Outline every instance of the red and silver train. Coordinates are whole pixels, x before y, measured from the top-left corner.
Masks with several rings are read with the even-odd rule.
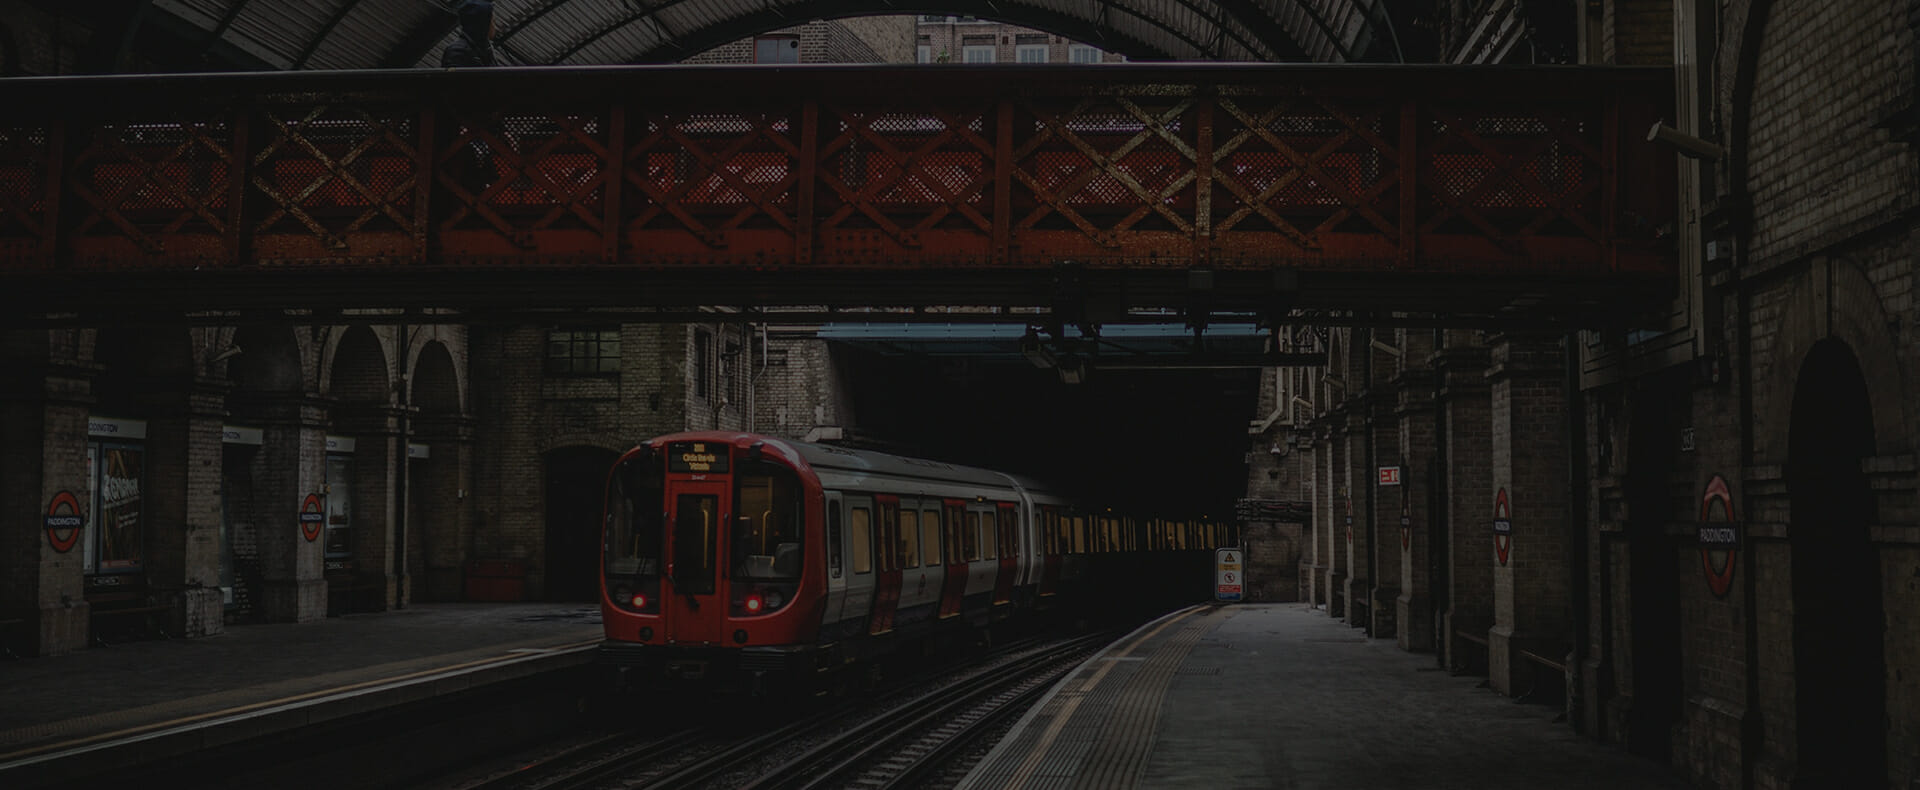
[[[989,626],[1025,610],[1046,607],[1069,590],[1099,555],[1210,548],[1225,543],[1226,527],[1206,522],[1143,520],[1085,510],[1030,479],[976,468],[734,432],[691,432],[658,437],[630,450],[614,466],[607,485],[602,570],[603,662],[640,673],[627,679],[739,680],[764,691],[769,675],[820,679],[906,644]]]

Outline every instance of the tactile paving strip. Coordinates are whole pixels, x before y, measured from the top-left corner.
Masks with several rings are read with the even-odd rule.
[[[1153,746],[1163,698],[1175,674],[1196,642],[1217,626],[1227,609],[1195,609],[1162,621],[1120,647],[1088,661],[1062,682],[1034,715],[961,784],[962,790],[1040,790],[1050,788],[1134,788]]]

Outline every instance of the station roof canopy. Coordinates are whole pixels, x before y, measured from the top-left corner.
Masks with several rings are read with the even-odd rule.
[[[589,65],[675,62],[724,43],[820,19],[915,13],[970,16],[1007,22],[1047,31],[1141,60],[1336,62],[1393,60],[1395,47],[1381,0],[897,0],[888,3],[853,0],[494,0],[497,49],[507,63],[521,65]],[[256,69],[345,69],[434,67],[455,34],[454,0],[150,0],[144,21],[168,28],[208,53],[237,67]]]

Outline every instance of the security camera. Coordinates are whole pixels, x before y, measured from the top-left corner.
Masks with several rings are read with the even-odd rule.
[[[1683,132],[1662,122],[1656,122],[1649,130],[1647,140],[1663,142],[1677,149],[1679,153],[1690,158],[1718,161],[1725,158],[1725,149],[1719,145]]]

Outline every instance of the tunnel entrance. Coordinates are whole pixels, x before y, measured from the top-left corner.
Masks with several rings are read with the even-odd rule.
[[[608,471],[617,459],[617,453],[599,447],[569,447],[551,451],[546,456],[546,599],[553,601],[598,601],[597,586],[603,491]]]
[[[1672,485],[1678,441],[1674,408],[1685,403],[1683,383],[1671,375],[1650,379],[1646,387],[1633,395],[1625,485],[1628,508],[1632,698],[1627,719],[1626,741],[1630,751],[1665,762],[1670,757],[1672,727],[1679,715],[1683,692],[1677,547],[1667,528],[1674,516]]]
[[[1868,530],[1875,517],[1874,495],[1861,465],[1874,448],[1873,417],[1865,379],[1857,357],[1845,343],[1831,338],[1815,343],[1798,373],[1792,409],[1786,477],[1789,490],[1798,778],[1810,786],[1855,787],[1880,786],[1886,782],[1884,619],[1877,558]]]

